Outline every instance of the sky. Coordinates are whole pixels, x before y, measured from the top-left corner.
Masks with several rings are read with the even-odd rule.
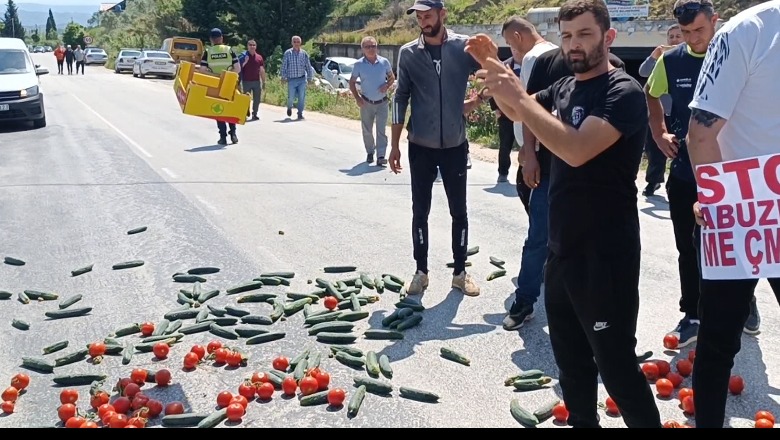
[[[15,0],[15,3],[20,5],[25,4],[41,4],[55,6],[76,5],[85,6],[100,5],[101,1],[89,0]],[[106,0],[105,3],[111,2],[111,0]]]

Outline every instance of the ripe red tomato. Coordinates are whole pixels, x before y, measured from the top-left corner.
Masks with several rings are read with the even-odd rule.
[[[104,413],[102,417],[99,417],[99,418],[104,426],[107,427],[109,426],[111,418],[118,413],[112,411],[108,411]]]
[[[12,414],[14,412],[15,408],[15,403],[13,402],[7,401],[3,401],[0,405],[0,410],[4,413],[8,414]]]
[[[662,378],[657,380],[655,384],[658,395],[663,398],[668,398],[672,396],[674,390],[674,386],[670,379]]]
[[[282,372],[286,371],[289,367],[289,361],[286,357],[280,356],[273,360],[272,365],[275,370],[282,371]]]
[[[91,421],[87,421],[83,423],[79,428],[98,428],[98,426],[95,422]]]
[[[145,384],[148,373],[147,370],[141,368],[137,368],[132,370],[130,377],[131,381],[141,386]]]
[[[770,420],[773,425],[775,422],[775,418],[773,414],[771,412],[762,410],[757,412],[754,418],[754,420],[758,421],[759,419],[763,419]]]
[[[678,422],[673,420],[670,420],[665,422],[664,421],[663,428],[682,428],[682,424]]]
[[[228,405],[226,410],[227,420],[235,422],[240,421],[243,416],[245,412],[244,407],[237,403],[232,404]]]
[[[149,399],[145,405],[148,410],[148,418],[156,418],[162,413],[163,409],[163,404],[159,400],[153,399]]]
[[[324,299],[324,306],[329,310],[333,310],[337,308],[338,306],[338,302],[339,302],[337,298],[330,296],[329,296]]]
[[[141,326],[141,330],[142,336],[147,337],[151,336],[155,329],[155,324],[151,322],[144,322]]]
[[[144,428],[146,425],[146,419],[142,417],[133,417],[129,419],[128,418],[128,422],[125,428]]]
[[[182,403],[180,402],[169,402],[165,407],[164,411],[165,415],[169,415],[182,414],[184,413],[184,407]]]
[[[30,377],[26,374],[18,373],[12,377],[10,385],[18,390],[23,390],[27,388],[30,382]]]
[[[241,395],[235,395],[237,396],[233,396],[233,397],[229,403],[230,404],[234,403],[238,403],[242,405],[245,409],[245,411],[248,406],[248,399],[245,397]]]
[[[729,390],[732,394],[737,395],[741,394],[744,390],[745,386],[744,381],[739,375],[734,375],[730,377],[728,386]]]
[[[197,355],[199,360],[202,360],[206,355],[206,348],[201,345],[195,345],[191,348],[191,352],[196,354]]]
[[[19,394],[19,390],[12,386],[7,388],[3,391],[1,398],[2,401],[6,401],[15,402],[18,398]]]
[[[687,396],[682,400],[682,404],[683,410],[686,414],[690,415],[694,415],[695,413],[695,409],[694,400],[693,396]]]
[[[666,379],[670,380],[672,383],[675,389],[679,387],[685,379],[679,374],[674,372],[671,372],[666,375]]]
[[[342,406],[346,396],[344,389],[335,388],[328,391],[327,398],[329,405],[334,407],[338,407]]]
[[[155,380],[157,385],[161,387],[165,387],[169,385],[171,381],[171,374],[169,370],[165,369],[161,369],[155,373]]]
[[[106,350],[106,344],[102,342],[93,342],[88,346],[89,356],[93,358],[105,355]]]
[[[641,368],[647,380],[652,382],[658,379],[659,375],[659,369],[657,365],[653,362],[649,362],[642,364]]]
[[[142,392],[138,392],[131,400],[131,408],[134,410],[138,410],[145,407],[150,399]]]
[[[121,378],[117,383],[115,387],[115,390],[121,395],[123,395],[124,391],[124,389],[128,384],[132,382],[130,378]]]
[[[207,344],[207,350],[208,354],[212,354],[213,353],[217,350],[221,348],[222,348],[222,344],[220,341],[214,340]]]
[[[156,358],[160,359],[164,359],[168,357],[167,356],[169,352],[169,345],[163,342],[158,342],[160,343],[155,344],[153,348],[153,352]]]
[[[245,381],[238,387],[238,391],[239,395],[244,396],[247,400],[254,399],[256,391],[256,387],[251,382]]]
[[[272,383],[267,382],[261,384],[257,389],[257,395],[260,400],[266,401],[271,399],[275,390],[275,389]]]
[[[295,394],[297,390],[297,384],[295,380],[292,376],[287,376],[282,383],[282,389],[284,394],[290,396]]]
[[[757,419],[755,423],[754,427],[759,429],[774,428],[774,422],[770,420],[766,419]]]
[[[131,400],[133,400],[136,395],[140,392],[140,386],[135,383],[130,383],[125,387],[124,391],[124,395],[130,399]]]
[[[97,409],[102,405],[110,402],[110,396],[107,392],[103,391],[98,391],[90,397],[90,405],[93,409]]]
[[[618,415],[620,414],[619,409],[614,401],[610,396],[606,400],[605,404],[606,408],[606,412],[611,415]]]
[[[116,410],[114,406],[110,404],[102,404],[97,410],[98,416],[101,420],[107,412],[116,412]]]
[[[321,370],[319,374],[316,378],[316,379],[318,383],[318,389],[319,391],[323,391],[327,389],[329,385],[330,381],[330,375],[326,372],[322,371]]]
[[[299,386],[302,395],[306,396],[315,393],[319,388],[319,384],[316,378],[311,376],[307,376],[300,380]]]
[[[240,366],[243,361],[243,357],[242,354],[236,351],[232,351],[230,352],[229,352],[226,359],[226,363],[231,367],[236,367]]]
[[[224,408],[228,406],[229,406],[230,402],[233,398],[233,394],[228,391],[223,391],[218,394],[217,399],[217,404],[220,408]]]
[[[67,403],[62,405],[58,408],[58,416],[60,420],[64,423],[69,419],[77,415],[77,409],[75,405],[71,403]]]
[[[130,411],[131,407],[131,400],[127,397],[117,397],[112,404],[116,412],[122,414],[126,414]]]
[[[666,335],[663,340],[663,343],[664,347],[670,350],[674,350],[678,347],[679,341],[678,337],[670,334],[671,335]]]
[[[679,399],[681,403],[684,398],[689,396],[693,396],[693,390],[689,388],[682,388],[678,393],[678,399]]]
[[[193,352],[189,352],[184,356],[183,365],[185,369],[190,370],[195,368],[199,362],[200,358],[199,360],[198,354]]]
[[[665,378],[670,373],[671,369],[670,365],[667,361],[663,360],[656,360],[654,362],[658,368],[658,377],[661,378]]]
[[[229,353],[229,351],[223,348],[219,348],[214,351],[214,359],[217,364],[225,364],[227,360]]]
[[[269,382],[270,380],[267,373],[263,372],[254,372],[251,378],[251,382],[254,384],[258,384],[266,382]]]
[[[78,428],[87,420],[83,417],[79,416],[77,416],[69,418],[65,424],[66,429],[67,428]]]
[[[682,359],[677,361],[676,366],[678,373],[684,377],[690,376],[693,370],[692,362],[686,359]]]
[[[75,404],[78,400],[79,396],[78,391],[74,389],[66,389],[61,391],[60,396],[60,400],[61,404],[71,403]],[[4,398],[2,400],[10,400]]]
[[[114,416],[110,418],[109,425],[110,428],[123,428],[128,425],[129,418],[124,414],[114,414]]]
[[[569,417],[569,413],[564,403],[560,401],[553,409],[553,417],[556,422],[562,423],[566,423]]]

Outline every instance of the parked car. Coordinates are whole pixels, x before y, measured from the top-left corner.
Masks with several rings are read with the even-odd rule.
[[[36,129],[46,127],[46,120],[43,93],[39,77],[50,72],[46,69],[34,64],[29,51],[23,40],[16,38],[0,38],[0,122],[23,121],[31,121]]]
[[[172,79],[176,76],[178,66],[172,57],[166,52],[159,50],[143,50],[141,54],[135,61],[133,65],[132,72],[134,77],[145,78],[146,74],[159,77],[166,77]]]
[[[346,57],[328,57],[324,62],[322,70],[322,76],[327,81],[335,88],[348,88],[354,64],[358,59]]]
[[[202,41],[196,38],[181,37],[177,36],[164,40],[161,50],[169,53],[176,63],[178,63],[183,60],[194,63],[199,64],[204,51],[204,49]]]
[[[84,56],[84,64],[87,65],[97,64],[100,65],[105,65],[108,58],[107,54],[104,49],[98,48],[86,48]]]
[[[42,46],[37,46],[33,48],[33,53],[44,53],[45,51],[44,47]]]
[[[115,73],[119,74],[123,71],[132,71],[136,59],[141,56],[141,51],[137,49],[121,49],[118,54],[115,63]]]

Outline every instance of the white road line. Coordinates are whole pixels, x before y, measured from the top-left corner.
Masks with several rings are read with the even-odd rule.
[[[168,168],[162,167],[161,170],[170,177],[174,179],[176,179],[178,176]]]
[[[152,158],[153,156],[137,143],[102,116],[74,94],[71,93],[72,97],[80,103],[119,135],[123,140],[131,146],[135,148],[148,158]]]
[[[210,210],[216,214],[220,214],[220,211],[212,204],[200,195],[196,195],[195,198]]]

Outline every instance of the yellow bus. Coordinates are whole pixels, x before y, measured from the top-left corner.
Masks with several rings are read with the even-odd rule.
[[[182,60],[199,64],[204,50],[202,41],[196,38],[178,37],[179,36],[170,38],[164,40],[161,50],[170,54],[177,64]]]

